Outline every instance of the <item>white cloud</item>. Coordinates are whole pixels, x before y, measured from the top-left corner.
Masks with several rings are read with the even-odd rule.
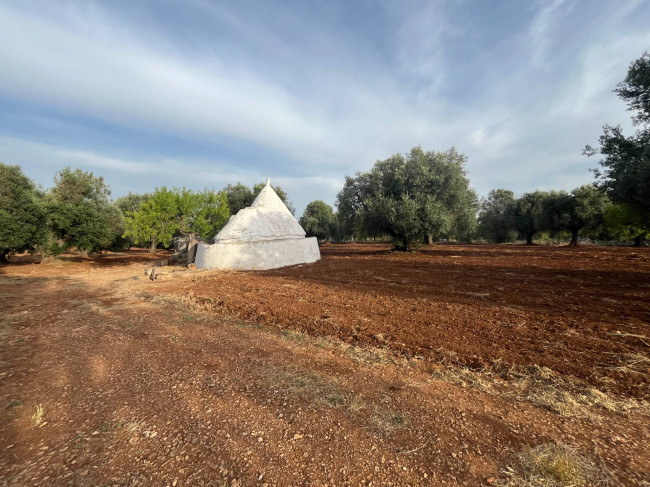
[[[553,38],[553,33],[558,31],[558,25],[564,12],[561,7],[568,5],[566,0],[553,0],[549,2],[545,1],[541,2],[542,7],[532,21],[529,33],[532,49],[531,61],[534,66],[539,68],[547,64],[547,58],[552,46],[551,36]]]
[[[0,160],[13,163],[29,161],[32,168],[49,171],[43,184],[49,184],[53,172],[71,163],[113,175],[118,190],[150,191],[154,185],[220,186],[240,180],[249,185],[270,177],[288,190],[300,212],[309,200],[319,198],[331,203],[345,175],[368,169],[374,161],[421,144],[425,150],[445,150],[452,145],[468,154],[471,183],[483,194],[495,187],[507,186],[525,192],[549,183],[582,184],[592,179],[586,169],[596,163],[579,155],[583,145],[596,141],[603,123],[624,121],[629,118],[611,90],[624,75],[628,63],[650,45],[648,30],[625,30],[627,16],[636,14],[632,7],[605,9],[579,41],[571,38],[572,3],[566,0],[545,3],[530,25],[509,27],[525,29],[503,37],[528,40],[511,46],[514,55],[532,51],[533,67],[501,65],[491,56],[485,83],[477,84],[483,92],[453,98],[442,97],[451,85],[461,94],[468,67],[448,62],[448,43],[462,34],[444,2],[429,2],[404,8],[391,3],[386,6],[389,23],[381,33],[387,53],[360,38],[336,37],[332,26],[323,27],[316,19],[291,18],[285,30],[302,34],[310,50],[270,27],[255,29],[260,20],[249,22],[234,11],[198,1],[204,13],[234,29],[250,29],[257,57],[229,40],[220,43],[211,38],[192,44],[192,49],[176,44],[161,25],[134,23],[125,11],[117,15],[95,4],[36,5],[28,2],[0,3],[0,97],[55,111],[61,114],[133,129],[133,133],[169,134],[208,145],[215,141],[247,146],[246,154],[255,154],[255,163],[249,160],[223,160],[215,143],[216,162],[190,152],[172,157],[150,153],[156,147],[95,149],[82,138],[42,145],[29,140],[47,140],[45,132],[0,139]],[[273,46],[284,66],[261,68],[265,43]],[[265,163],[270,156],[287,160],[281,171],[278,164]],[[481,77],[480,68],[470,72]]]

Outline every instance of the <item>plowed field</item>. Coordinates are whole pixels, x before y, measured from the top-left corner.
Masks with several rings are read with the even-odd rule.
[[[166,261],[170,254],[138,251],[87,260],[71,255],[39,265],[39,259],[23,255],[0,267],[0,485],[71,486],[369,486],[478,486],[519,487],[533,477],[539,485],[556,485],[550,472],[535,470],[525,458],[547,451],[573,452],[561,463],[575,466],[580,477],[571,485],[641,486],[650,478],[650,405],[648,401],[650,249],[489,246],[436,246],[405,254],[374,245],[325,245],[317,264],[260,272],[195,271],[179,266],[160,266],[160,280],[150,280],[143,270]]]
[[[253,273],[216,272],[180,289],[175,283],[161,288],[162,292],[187,292],[205,304],[256,322],[292,328],[319,335],[331,335],[356,344],[388,347],[407,355],[483,368],[541,365],[588,382],[603,389],[638,397],[649,397],[650,362],[643,358],[648,349],[650,330],[650,249],[593,247],[461,246],[433,246],[414,253],[391,252],[387,246],[369,245],[326,245],[322,247],[322,260],[314,264]]]

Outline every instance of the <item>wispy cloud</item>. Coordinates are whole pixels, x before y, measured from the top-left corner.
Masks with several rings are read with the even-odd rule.
[[[520,192],[548,184],[579,185],[592,178],[586,169],[595,162],[580,158],[581,147],[596,140],[602,123],[625,121],[628,115],[610,91],[624,75],[628,63],[650,47],[650,13],[637,1],[621,7],[602,2],[555,1],[523,6],[518,3],[500,5],[499,10],[463,2],[363,3],[310,2],[289,7],[281,3],[251,2],[230,5],[194,0],[181,8],[175,4],[138,2],[127,10],[116,3],[64,3],[30,2],[0,3],[0,103],[6,104],[0,115],[0,161],[23,164],[27,173],[46,184],[55,170],[72,163],[105,174],[115,193],[151,190],[154,185],[222,185],[240,180],[250,185],[269,176],[289,190],[300,211],[311,198],[332,202],[345,174],[367,169],[377,159],[418,146],[442,151],[453,145],[468,155],[471,181],[481,194],[505,184]]]
[[[529,33],[531,42],[531,61],[534,66],[538,67],[542,67],[547,64],[547,59],[553,44],[553,40],[557,41],[561,39],[558,33],[562,32],[560,25],[562,21],[562,17],[567,13],[567,6],[571,7],[571,3],[566,0],[539,1],[541,8],[532,21]]]

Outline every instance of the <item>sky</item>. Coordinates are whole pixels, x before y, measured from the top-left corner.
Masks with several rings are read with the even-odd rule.
[[[69,165],[103,176],[114,196],[152,191],[157,186],[219,189],[239,181],[251,186],[268,178],[285,189],[300,215],[308,202],[319,198],[333,205],[346,176],[370,169],[375,162],[420,145],[425,150],[445,151],[453,146],[468,157],[467,168],[471,186],[483,197],[493,188],[507,188],[519,194],[537,189],[570,189],[591,182],[598,160],[581,155],[585,144],[596,145],[604,124],[621,124],[629,134],[633,129],[625,105],[612,91],[624,78],[629,64],[650,49],[650,0],[613,0],[293,1],[124,0],[40,2],[0,1],[0,162],[21,165],[25,174],[44,187],[51,186],[56,172]]]

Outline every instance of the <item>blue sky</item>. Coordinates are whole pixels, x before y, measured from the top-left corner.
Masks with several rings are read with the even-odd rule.
[[[285,188],[300,214],[309,201],[321,198],[332,205],[345,175],[368,169],[378,160],[420,144],[426,150],[445,150],[452,146],[468,156],[469,179],[480,195],[502,186],[519,194],[536,189],[570,189],[594,180],[588,169],[598,162],[580,155],[585,144],[595,144],[605,122],[632,128],[624,105],[611,91],[625,76],[628,65],[650,47],[650,0],[416,1],[174,1],[0,2],[0,162],[22,165],[26,174],[47,188],[55,172],[69,165],[103,175],[116,197],[132,192],[147,192],[160,185],[219,188],[238,181],[251,185],[268,178]]]

